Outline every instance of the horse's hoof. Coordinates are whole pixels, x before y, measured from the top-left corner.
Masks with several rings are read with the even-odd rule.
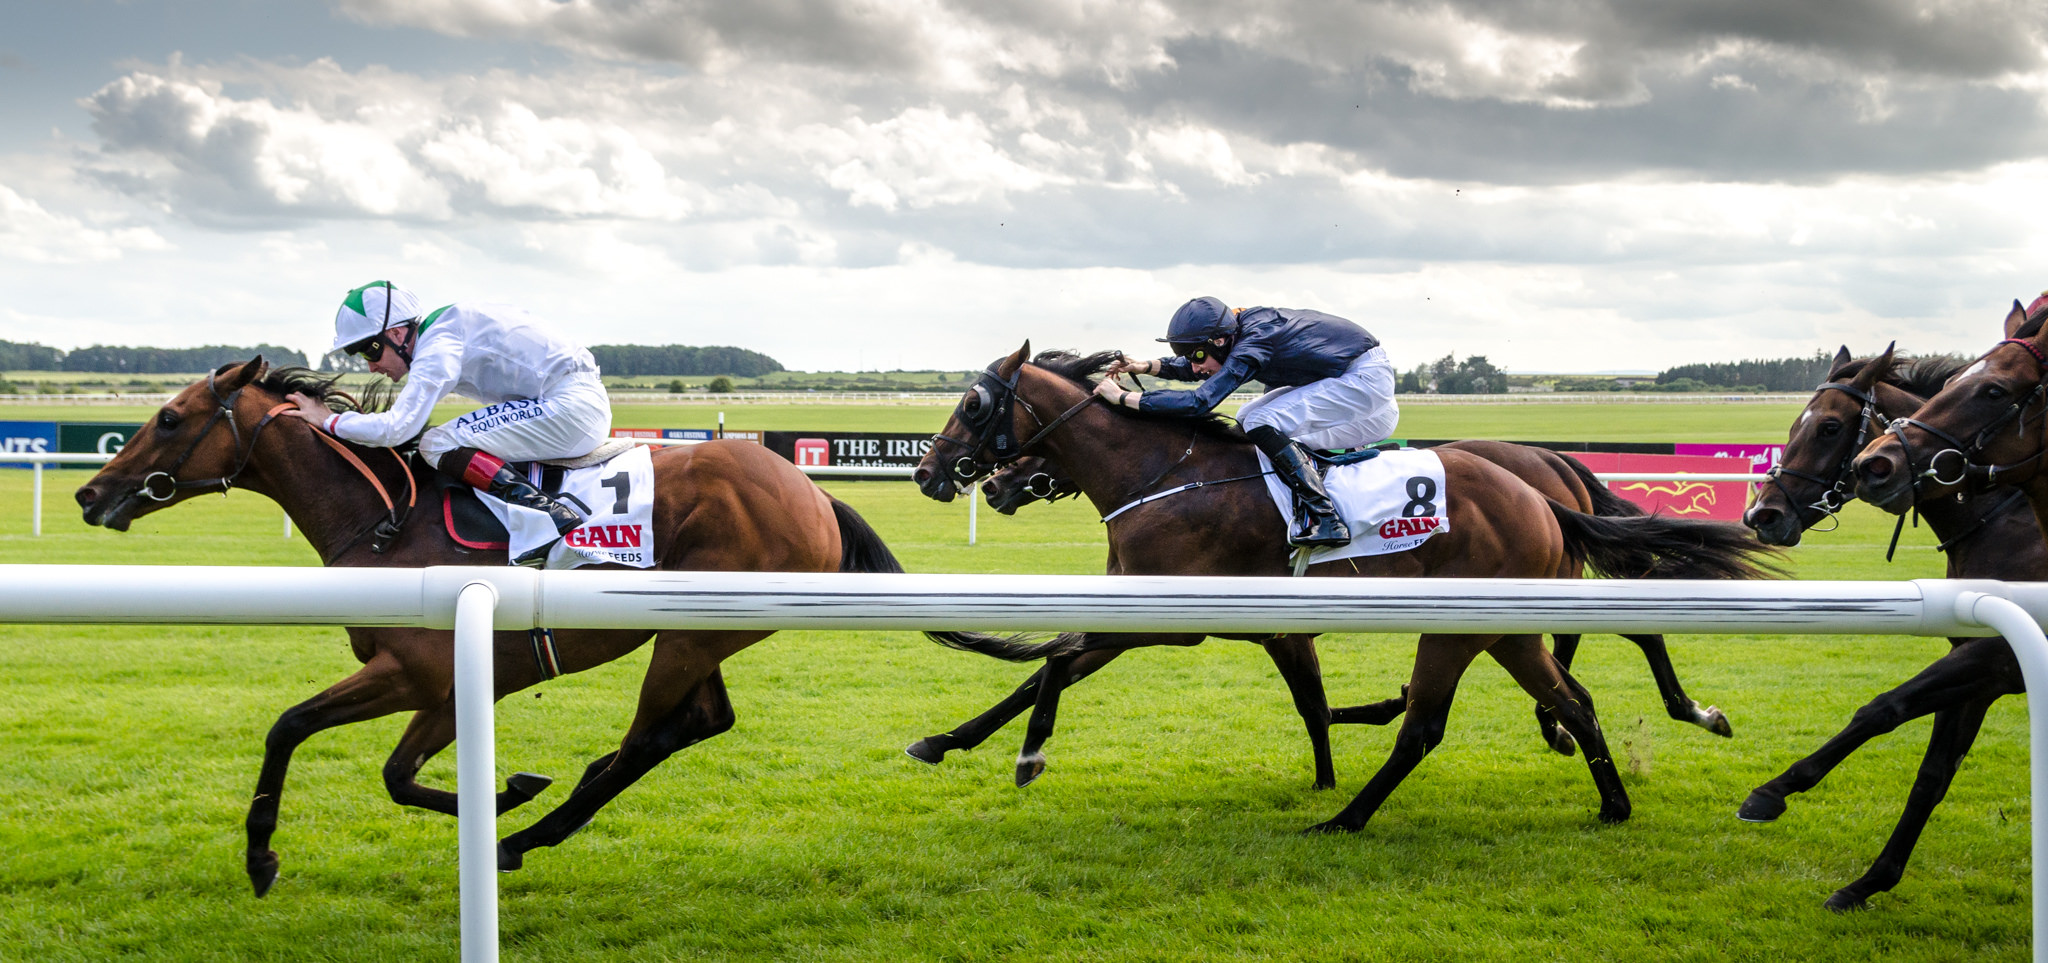
[[[1698,724],[1713,734],[1726,738],[1732,738],[1732,727],[1722,710],[1714,706],[1709,706],[1704,711],[1701,720]]]
[[[1559,727],[1549,739],[1549,747],[1555,752],[1563,756],[1570,757],[1576,754],[1576,742],[1569,732]]]
[[[1046,769],[1046,759],[1041,751],[1019,756],[1016,768],[1015,782],[1017,787],[1022,788],[1031,785]]]
[[[1627,802],[1603,806],[1599,813],[1599,819],[1605,824],[1618,824],[1626,821],[1632,816],[1632,807]]]
[[[523,853],[512,850],[502,841],[498,844],[498,870],[502,873],[507,873],[519,870],[523,867]]]
[[[256,898],[262,898],[269,892],[277,879],[279,867],[279,858],[274,851],[267,850],[260,854],[251,854],[247,860],[247,870]]]
[[[927,737],[912,744],[905,749],[906,754],[912,758],[924,763],[935,766],[941,763],[946,753],[946,749],[938,747],[935,743],[935,737]]]
[[[1336,784],[1334,778],[1328,779],[1319,779],[1312,784],[1312,790],[1321,791],[1334,789]]]
[[[1787,808],[1785,801],[1781,796],[1770,794],[1759,788],[1753,791],[1739,807],[1737,815],[1740,820],[1756,823],[1765,823],[1775,821]]]
[[[1341,824],[1335,818],[1324,822],[1313,825],[1301,831],[1303,835],[1322,835],[1358,832],[1360,827],[1352,827]]]
[[[549,776],[527,772],[517,772],[507,778],[507,788],[509,792],[530,801],[551,785],[553,781]]]
[[[1868,908],[1866,900],[1862,897],[1854,894],[1849,889],[1845,888],[1835,892],[1822,904],[1828,909],[1837,913],[1844,913],[1863,910]]]

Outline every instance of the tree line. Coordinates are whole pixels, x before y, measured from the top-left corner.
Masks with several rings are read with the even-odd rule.
[[[211,345],[192,348],[168,348],[98,345],[67,351],[32,343],[22,343],[0,340],[0,370],[57,371],[125,374],[188,374],[212,370],[226,364],[244,362],[259,354],[275,365],[307,365],[306,356],[299,351],[267,344],[250,347],[221,345]]]
[[[641,345],[596,345],[589,348],[603,374],[623,377],[679,375],[683,376],[722,375],[741,377],[757,377],[785,370],[783,365],[771,357],[758,352],[731,346]]]
[[[1684,388],[1760,388],[1768,391],[1805,392],[1826,381],[1832,365],[1832,356],[1824,350],[1817,350],[1812,357],[1680,365],[1660,372],[1655,378],[1657,385]]]
[[[1447,355],[1433,363],[1419,366],[1401,376],[1397,385],[1397,393],[1475,394],[1505,394],[1508,389],[1508,378],[1505,372],[1490,363],[1485,356],[1469,356],[1461,362],[1452,355]]]

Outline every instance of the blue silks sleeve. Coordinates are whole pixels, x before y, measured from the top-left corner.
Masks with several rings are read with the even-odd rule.
[[[1214,409],[1225,398],[1243,384],[1253,379],[1256,369],[1253,362],[1245,358],[1231,357],[1219,371],[1195,390],[1157,390],[1144,392],[1139,399],[1139,410],[1174,415],[1192,416],[1204,414]]]

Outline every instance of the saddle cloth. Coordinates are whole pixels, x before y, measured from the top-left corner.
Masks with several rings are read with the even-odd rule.
[[[1348,464],[1332,464],[1325,473],[1325,485],[1354,536],[1348,545],[1312,550],[1310,564],[1362,556],[1382,555],[1412,550],[1437,533],[1448,531],[1444,470],[1439,456],[1425,449],[1382,450],[1376,457]],[[1295,519],[1293,494],[1273,471],[1270,461],[1262,451],[1258,456],[1266,487],[1290,527]]]
[[[607,461],[569,470],[541,463],[522,463],[511,466],[542,490],[586,513],[586,523],[564,536],[547,557],[547,569],[572,568],[588,564],[620,564],[644,569],[653,565],[652,513],[654,490],[650,448],[628,442]],[[460,543],[475,548],[504,548],[514,557],[556,538],[556,530],[545,513],[510,505],[493,496],[469,489],[501,526],[496,532],[474,532],[457,497],[461,491],[449,491],[446,513],[450,534]]]

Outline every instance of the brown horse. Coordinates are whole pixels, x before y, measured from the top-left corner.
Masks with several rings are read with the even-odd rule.
[[[1905,683],[1876,697],[1854,714],[1848,726],[1814,752],[1753,791],[1737,811],[1742,820],[1773,821],[1786,810],[1786,796],[1810,790],[1867,741],[1931,712],[1935,717],[1929,745],[1897,825],[1877,859],[1863,876],[1833,893],[1824,904],[1838,911],[1864,907],[1870,895],[1892,889],[1900,880],[1917,841],[1975,739],[1988,707],[2002,696],[2024,692],[2019,664],[2003,638],[1950,638],[1952,649]],[[1852,359],[1845,346],[1837,355],[1828,378],[1795,421],[1779,464],[1743,518],[1767,544],[1797,545],[1802,532],[1833,516],[1855,494],[1851,463],[1871,439],[1921,408],[1967,362],[1940,356],[1907,361],[1888,351],[1874,359]],[[2048,579],[2048,547],[2021,491],[2001,488],[1924,500],[1917,506],[1947,555],[1947,578]]]
[[[133,519],[202,493],[240,486],[278,501],[328,566],[504,565],[505,552],[465,550],[444,533],[440,489],[426,481],[433,471],[414,458],[327,440],[298,418],[278,417],[290,392],[305,391],[339,408],[353,403],[326,379],[302,368],[270,371],[258,359],[224,367],[172,398],[76,496],[87,523],[124,531]],[[655,452],[654,555],[663,570],[901,572],[875,532],[848,507],[824,493],[792,465],[756,444],[715,442]],[[500,841],[500,869],[516,869],[532,848],[556,845],[590,821],[599,809],[672,753],[730,729],[735,719],[719,670],[722,660],[773,633],[758,631],[565,630],[554,634],[554,658],[545,659],[525,632],[497,632],[494,643],[496,697],[616,659],[655,639],[634,719],[615,750],[592,761],[567,799],[536,823]],[[361,670],[283,713],[270,731],[247,825],[246,869],[258,897],[274,884],[280,860],[270,847],[289,758],[298,745],[321,730],[408,710],[415,714],[382,769],[393,802],[454,815],[456,794],[417,783],[419,769],[454,739],[452,632],[410,628],[348,628]],[[496,798],[499,813],[524,803],[549,784],[547,777],[521,773]],[[390,508],[410,493],[417,499],[409,514]]]
[[[1327,734],[1329,725],[1352,723],[1384,725],[1399,717],[1405,703],[1400,698],[1364,705],[1332,709],[1328,706],[1312,637],[1286,634],[1258,641],[1275,663],[1309,732],[1316,773],[1313,789],[1334,787],[1334,768]],[[1586,514],[1619,517],[1643,514],[1640,508],[1614,494],[1577,460],[1550,450],[1505,442],[1475,440],[1449,443],[1440,448],[1470,452],[1509,470],[1549,499]],[[995,471],[980,487],[994,509],[1008,515],[1037,500],[1053,501],[1080,494],[1080,489],[1051,459],[1029,454]],[[949,751],[974,749],[1035,702],[1042,668],[991,709],[951,730],[918,740],[905,751],[918,760],[937,765]],[[1702,707],[1685,693],[1677,678],[1661,635],[1623,636],[1638,645],[1649,663],[1669,715],[1725,737],[1733,735],[1724,713],[1716,707]],[[1070,669],[1069,687],[1127,651],[1101,647],[1076,658]],[[1545,742],[1561,754],[1571,755],[1576,744],[1540,704],[1535,710]],[[1582,636],[1576,634],[1554,635],[1554,657],[1568,671]],[[1118,574],[1116,539],[1110,540],[1108,573]],[[1038,355],[1038,363],[1056,363],[1064,356],[1050,352]]]
[[[1109,521],[1119,569],[1132,574],[1285,575],[1290,571],[1283,520],[1262,487],[1252,445],[1219,421],[1155,418],[1093,404],[1091,380],[1112,360],[1107,352],[1058,364],[1028,364],[1028,345],[991,366],[964,395],[914,475],[923,492],[949,501],[957,487],[1020,455],[1040,453],[1060,464]],[[1762,574],[1750,556],[1763,549],[1734,526],[1651,516],[1602,520],[1553,503],[1508,471],[1468,452],[1441,453],[1447,495],[1438,507],[1449,520],[1447,530],[1410,551],[1317,565],[1310,575],[1560,578],[1582,559],[1603,571],[1638,575],[1665,563],[1704,576],[1748,577]],[[1405,717],[1390,758],[1346,808],[1317,831],[1357,831],[1441,738],[1457,682],[1473,658],[1486,651],[1583,746],[1606,822],[1625,820],[1631,807],[1607,750],[1588,694],[1544,649],[1538,635],[1423,635],[1404,701]],[[1022,783],[1044,769],[1043,748],[1075,659],[1094,649],[1198,644],[1205,636],[1191,633],[1074,633],[1039,644],[980,645],[977,650],[1021,661],[1047,659],[1017,770]],[[1172,497],[1145,500],[1148,495],[1202,482]]]

